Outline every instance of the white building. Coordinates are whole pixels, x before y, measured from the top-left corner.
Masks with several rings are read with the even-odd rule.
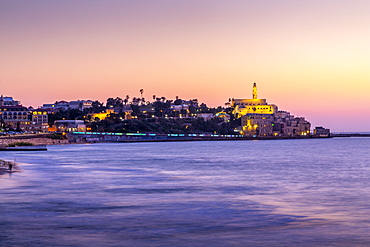
[[[90,100],[79,100],[75,101],[69,101],[71,102],[63,101],[56,101],[55,103],[51,104],[42,104],[44,105],[40,108],[43,109],[48,110],[50,113],[50,110],[55,111],[61,110],[76,109],[83,111],[84,109],[91,108],[94,101]]]
[[[83,120],[56,120],[54,123],[55,129],[59,132],[70,132],[74,131],[85,132],[86,130],[86,126]]]
[[[198,118],[203,118],[205,121],[210,120],[214,117],[214,114],[212,113],[197,113],[196,116]]]
[[[69,108],[73,109],[77,109],[81,111],[83,111],[85,109],[91,108],[92,106],[93,101],[91,100],[78,100],[76,101],[70,101],[69,104]]]
[[[0,105],[3,106],[16,106],[21,105],[21,102],[20,101],[16,101],[11,97],[4,97],[2,94],[0,97]]]

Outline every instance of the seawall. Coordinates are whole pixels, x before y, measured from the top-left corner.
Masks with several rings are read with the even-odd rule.
[[[70,142],[67,140],[59,140],[47,138],[23,138],[21,139],[17,138],[13,138],[10,137],[6,138],[0,138],[0,146],[5,146],[12,143],[17,142],[27,142],[31,143],[35,145],[52,145],[63,144],[67,144]]]
[[[271,140],[294,139],[299,139],[322,138],[329,138],[331,137],[309,136],[274,136],[248,137],[240,135],[223,135],[201,134],[171,134],[137,133],[120,133],[98,132],[72,132],[67,134],[68,139],[72,143],[88,143],[111,142],[162,142],[185,141],[215,141],[238,140]]]

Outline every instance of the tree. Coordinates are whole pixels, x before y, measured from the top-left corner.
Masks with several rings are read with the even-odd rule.
[[[175,105],[181,105],[182,104],[182,100],[178,98],[180,97],[176,96],[176,100],[174,102]]]
[[[143,98],[143,94],[144,90],[142,89],[140,89],[141,98]]]
[[[108,98],[106,103],[106,107],[108,108],[113,107],[114,103],[114,98]]]
[[[137,99],[138,98],[134,97],[132,99],[132,104],[135,105],[137,104]]]
[[[85,109],[84,112],[87,112],[92,113],[92,112],[96,113],[101,112],[105,110],[105,108],[103,104],[104,103],[102,103],[98,101],[95,101],[92,103],[92,107],[90,108]]]
[[[139,106],[136,104],[132,104],[131,106],[132,112],[133,110],[132,115],[135,116],[139,116],[141,112],[140,110],[140,106]]]
[[[85,114],[85,113],[77,109],[70,109],[66,110],[61,110],[53,114],[48,114],[48,122],[50,126],[54,123],[55,120],[70,120],[83,119],[83,117]]]
[[[123,100],[119,97],[115,97],[117,98],[109,98],[108,97],[107,102],[106,106],[109,108],[114,107],[122,107],[123,105]]]
[[[200,107],[200,111],[203,113],[211,113],[212,111],[210,108],[209,109],[205,103],[201,103],[199,109]]]

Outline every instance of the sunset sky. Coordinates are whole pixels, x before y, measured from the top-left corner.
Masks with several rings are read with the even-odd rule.
[[[251,98],[253,81],[257,83],[260,97],[295,115],[303,116],[315,126],[323,126],[335,131],[370,131],[370,0],[312,0],[308,1],[278,0],[71,0],[56,1],[43,0],[0,0],[0,93],[21,101],[23,105],[36,107],[59,100],[87,99],[103,101],[110,97],[140,96],[139,90],[143,88],[146,99],[151,100],[153,95],[174,99],[176,95],[183,99],[197,99],[211,106],[223,105],[230,98]]]

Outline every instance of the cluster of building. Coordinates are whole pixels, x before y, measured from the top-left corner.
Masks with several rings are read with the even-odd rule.
[[[53,113],[60,110],[77,109],[81,111],[82,111],[91,107],[92,107],[93,100],[78,100],[76,101],[68,101],[70,102],[64,101],[56,101],[55,103],[51,104],[43,104],[43,107],[42,105],[41,109],[46,111],[49,113]]]
[[[15,100],[11,97],[0,96],[0,129],[7,132],[12,131],[19,131],[32,133],[41,132],[46,132],[59,131],[65,129],[67,125],[74,126],[71,130],[75,131],[80,130],[87,130],[83,120],[58,120],[51,126],[49,126],[48,115],[53,114],[61,110],[77,109],[82,111],[85,109],[92,107],[93,101],[89,100],[68,101],[58,101],[53,104],[45,104],[41,107],[37,109],[30,107],[28,108],[22,105],[20,101]]]
[[[139,114],[148,114],[144,117],[166,117],[179,118],[183,117],[202,118],[207,121],[215,117],[227,122],[231,119],[239,119],[241,124],[235,130],[236,133],[246,136],[305,136],[311,134],[311,124],[305,118],[293,116],[289,112],[279,110],[276,105],[267,103],[266,99],[258,99],[256,82],[253,84],[252,99],[230,99],[228,105],[229,107],[217,113],[204,111],[194,111],[194,109],[202,109],[197,100],[182,101],[177,98],[174,102],[158,98],[152,103],[142,104],[138,107],[137,103],[128,104],[108,105],[103,112],[93,113],[86,113],[83,120],[58,120],[49,126],[48,121],[48,114],[54,114],[61,110],[65,110],[76,109],[82,111],[93,107],[94,101],[90,100],[64,101],[58,101],[52,104],[45,104],[38,109],[28,108],[21,105],[20,101],[16,101],[11,97],[0,97],[0,113],[1,129],[6,130],[12,129],[14,130],[32,132],[63,131],[82,131],[91,130],[94,123],[105,119],[113,114],[117,114],[121,120],[137,118],[137,114],[132,114],[135,107]],[[314,135],[325,136],[330,135],[330,130],[318,126],[314,131]],[[167,104],[163,111],[158,106],[163,106]]]
[[[257,94],[257,88],[256,83],[253,84],[252,99],[232,99],[231,103],[234,116],[241,119],[241,126],[235,130],[246,136],[303,136],[310,135],[311,124],[303,117],[297,117],[292,115],[286,111],[280,111],[276,105],[267,103],[266,99],[258,99]],[[330,135],[330,130],[319,127],[314,129],[314,134],[319,135]]]
[[[0,127],[4,130],[15,130],[19,131],[40,132],[44,132],[48,130],[48,112],[41,109],[37,109],[29,108],[22,106],[20,102],[15,100],[11,97],[6,97],[0,96]]]

